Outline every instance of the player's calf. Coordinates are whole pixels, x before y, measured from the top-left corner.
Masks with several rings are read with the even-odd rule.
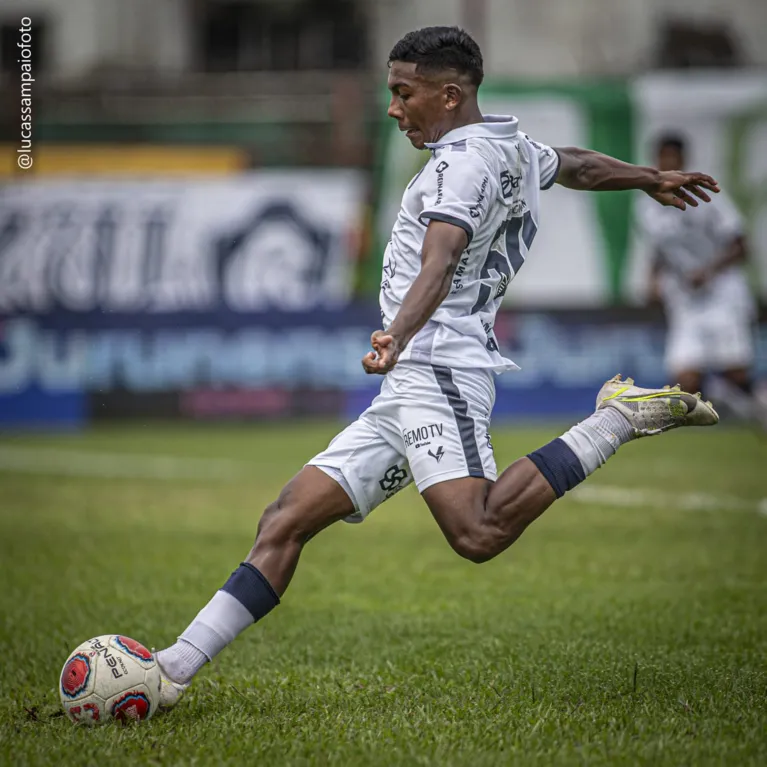
[[[260,522],[256,541],[246,561],[238,567],[172,646],[155,654],[163,677],[161,706],[168,708],[175,704],[195,674],[251,625],[264,617],[277,605],[295,570],[303,545],[312,535],[354,511],[354,506],[340,485],[317,468],[306,467],[284,488],[278,500],[267,508]]]
[[[436,484],[424,491],[423,496],[451,546],[461,556],[473,562],[486,562],[506,549],[557,499],[582,482],[615,454],[620,446],[638,437],[655,435],[677,427],[693,425],[714,425],[719,418],[711,405],[678,388],[641,389],[630,379],[623,381],[618,375],[603,386],[597,398],[597,409],[592,415],[561,436],[508,467],[494,484],[469,477]]]
[[[495,483],[480,479],[468,477],[439,483],[426,489],[422,495],[451,547],[461,557],[478,564],[489,561],[508,548],[522,533],[556,498],[551,487],[528,458],[521,458],[506,469]]]
[[[700,371],[692,370],[683,370],[675,374],[674,378],[678,383],[681,390],[685,392],[696,392],[701,390],[703,382],[703,376]]]

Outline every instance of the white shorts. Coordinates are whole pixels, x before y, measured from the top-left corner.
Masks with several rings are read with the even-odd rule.
[[[405,360],[384,377],[380,393],[365,412],[333,440],[327,449],[315,457],[306,465],[315,465],[340,482],[352,499],[356,512],[348,521],[361,521],[377,506],[414,481],[420,493],[438,482],[465,477],[483,477],[495,482],[497,473],[489,431],[490,417],[495,400],[495,386],[492,372],[485,370],[449,369]]]
[[[753,331],[749,318],[734,308],[702,312],[675,312],[669,319],[669,328],[666,349],[666,367],[672,375],[686,371],[718,372],[739,368],[747,368],[752,365],[754,357]]]

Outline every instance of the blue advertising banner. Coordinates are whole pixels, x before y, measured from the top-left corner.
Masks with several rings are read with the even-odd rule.
[[[45,314],[19,314],[0,318],[0,424],[18,426],[26,424],[73,425],[97,417],[270,418],[319,414],[353,419],[367,406],[380,387],[380,379],[365,375],[359,360],[368,349],[371,331],[379,326],[378,308],[371,305],[352,305],[337,311],[244,313],[226,309],[216,311],[154,314],[57,311]],[[596,390],[617,371],[652,386],[666,382],[663,361],[664,329],[661,317],[636,310],[566,312],[502,312],[497,319],[496,334],[505,353],[523,369],[498,377],[495,417],[576,417],[592,411]],[[767,325],[760,326],[758,338],[760,374],[767,377]]]
[[[280,416],[312,413],[339,414],[343,408],[344,392],[367,385],[360,361],[379,318],[377,307],[351,307],[340,311],[240,313],[224,308],[217,311],[155,314],[58,311],[46,314],[21,314],[0,319],[0,424],[20,424],[25,411],[32,421],[71,422],[77,412],[80,418],[141,415],[205,417]],[[86,398],[88,404],[76,411],[68,403],[71,398]]]

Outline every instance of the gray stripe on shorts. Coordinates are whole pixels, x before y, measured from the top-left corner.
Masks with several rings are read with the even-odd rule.
[[[439,324],[435,321],[429,320],[419,332],[413,342],[411,350],[410,358],[416,361],[431,362],[431,356],[436,334]]]
[[[468,403],[462,398],[453,378],[450,368],[439,366],[432,366],[438,384],[442,392],[446,397],[453,411],[458,428],[464,454],[467,464],[468,471],[470,477],[486,478],[476,439],[474,421],[468,414]]]

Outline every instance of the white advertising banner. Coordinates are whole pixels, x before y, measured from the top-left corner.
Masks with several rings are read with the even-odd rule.
[[[218,180],[122,180],[96,181],[76,179],[16,183],[0,188],[0,314],[62,310],[81,312],[203,312],[219,309],[253,312],[269,310],[302,311],[343,306],[351,297],[357,238],[363,215],[365,175],[355,171],[296,171],[253,172]]]

